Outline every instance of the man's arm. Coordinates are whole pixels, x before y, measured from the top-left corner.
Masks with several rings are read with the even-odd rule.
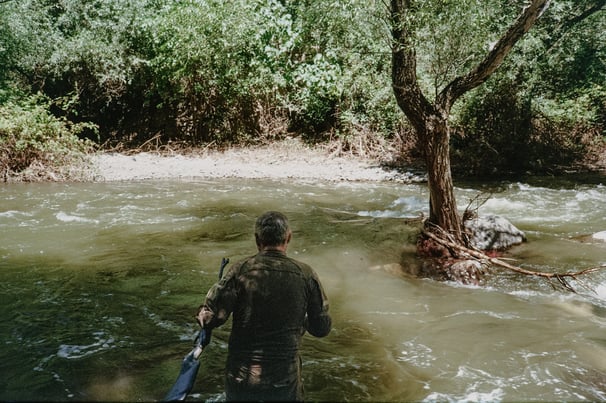
[[[328,299],[319,280],[316,276],[314,276],[309,280],[310,292],[310,299],[307,312],[307,317],[306,330],[312,335],[316,337],[323,337],[329,334],[332,324],[332,320],[328,312],[329,306]]]
[[[225,274],[221,280],[210,288],[205,298],[204,302],[198,309],[196,316],[197,320],[203,328],[211,329],[220,326],[226,322],[233,311],[237,297],[236,284],[236,265],[233,265]]]

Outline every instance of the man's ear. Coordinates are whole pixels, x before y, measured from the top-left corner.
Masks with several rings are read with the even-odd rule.
[[[286,238],[286,242],[284,243],[288,244],[289,244],[289,243],[291,240],[292,236],[292,233],[293,232],[289,231]]]

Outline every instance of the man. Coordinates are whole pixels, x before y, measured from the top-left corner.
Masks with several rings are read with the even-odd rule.
[[[302,337],[306,330],[315,337],[325,337],[331,331],[331,318],[328,313],[328,301],[318,277],[311,267],[286,256],[286,250],[292,235],[287,218],[282,213],[271,211],[265,213],[258,218],[255,225],[255,237],[258,253],[235,264],[226,272],[222,279],[209,290],[204,303],[198,310],[197,319],[204,328],[209,329],[222,325],[233,312],[233,323],[229,343],[226,371],[226,397],[228,401],[303,401],[303,387],[301,377],[301,360],[299,352]]]

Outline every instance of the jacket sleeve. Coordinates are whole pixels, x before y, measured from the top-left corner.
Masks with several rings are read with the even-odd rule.
[[[306,329],[312,336],[319,337],[323,337],[329,334],[332,324],[331,318],[328,312],[329,306],[328,299],[316,274],[314,273],[308,281],[310,296],[307,312],[307,318]]]
[[[210,329],[220,326],[226,322],[233,311],[237,298],[237,273],[240,265],[234,265],[226,272],[222,279],[211,287],[207,293],[204,302],[198,309],[197,318],[202,327]]]

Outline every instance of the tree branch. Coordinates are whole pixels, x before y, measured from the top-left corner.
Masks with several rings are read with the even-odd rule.
[[[392,47],[392,87],[398,104],[418,133],[423,133],[425,129],[427,111],[434,111],[433,106],[425,97],[418,83],[417,78],[416,50],[412,39],[414,34],[408,18],[409,9],[412,7],[409,0],[391,0],[391,25],[393,42]]]
[[[466,75],[457,77],[448,85],[443,90],[438,97],[438,104],[444,109],[449,110],[452,105],[460,96],[483,83],[502,63],[513,47],[528,31],[539,17],[549,6],[551,0],[532,0],[531,4],[525,8],[518,18],[499,40],[484,59],[470,72]]]
[[[552,29],[548,38],[545,42],[546,44],[546,52],[549,52],[575,25],[580,23],[594,14],[600,11],[606,11],[606,0],[596,0],[593,4],[590,3],[588,7],[580,10],[579,14],[571,16],[570,18],[566,19],[558,25],[554,23],[554,28]]]
[[[606,0],[597,0],[593,5],[582,11],[579,15],[575,16],[568,20],[563,24],[563,27],[567,28],[577,23],[582,21],[598,11],[604,11],[604,7],[606,6]]]
[[[486,261],[500,267],[522,274],[535,276],[550,279],[548,280],[556,279],[563,287],[572,292],[576,292],[568,282],[566,278],[571,278],[576,280],[578,276],[598,271],[602,269],[606,269],[606,265],[585,269],[580,271],[572,272],[557,273],[532,271],[517,266],[511,265],[498,258],[490,257],[479,251],[467,248],[459,244],[439,236],[427,230],[423,229],[422,234],[440,244],[449,248],[457,251],[462,254],[482,261]],[[437,227],[439,231],[443,231],[441,228]],[[447,236],[447,233],[442,236]]]

